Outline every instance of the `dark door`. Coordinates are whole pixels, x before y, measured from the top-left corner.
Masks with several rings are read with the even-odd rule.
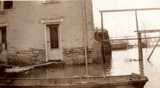
[[[1,34],[1,43],[4,44],[5,44],[5,49],[7,49],[7,37],[6,26],[2,26],[1,28],[0,26]]]

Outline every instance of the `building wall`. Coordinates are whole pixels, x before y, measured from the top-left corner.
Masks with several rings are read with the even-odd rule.
[[[22,65],[29,64],[36,64],[45,62],[45,50],[44,29],[45,31],[44,25],[41,20],[47,20],[58,19],[62,18],[63,20],[64,21],[60,23],[60,25],[59,29],[61,34],[62,40],[63,58],[65,62],[69,64],[73,64],[76,59],[79,58],[82,60],[84,59],[84,34],[85,30],[89,30],[88,35],[92,34],[91,30],[93,29],[92,10],[91,4],[92,4],[91,0],[87,0],[87,1],[86,8],[87,13],[86,14],[86,21],[84,17],[84,12],[85,10],[83,1],[86,1],[86,0],[57,0],[59,1],[55,3],[54,2],[50,3],[43,3],[40,1],[14,1],[13,4],[13,9],[8,9],[10,10],[5,11],[5,14],[0,16],[0,24],[6,23],[5,24],[7,25],[7,29],[8,59],[9,63],[19,64],[21,63]],[[78,55],[73,53],[73,52],[78,53],[80,53]],[[88,36],[89,40],[91,39],[91,36]],[[66,53],[69,51],[74,51],[72,52],[70,53]],[[72,55],[78,57],[73,58]],[[93,44],[89,44],[90,47]],[[77,50],[78,47],[81,50]],[[87,25],[86,27],[84,26]]]

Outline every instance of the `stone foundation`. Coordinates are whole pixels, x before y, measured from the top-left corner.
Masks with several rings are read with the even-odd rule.
[[[85,62],[85,51],[83,50],[86,50],[82,47],[78,47],[78,48],[64,49],[63,52],[64,58],[64,62],[67,64],[72,64],[70,65],[75,64],[84,64]],[[94,62],[94,58],[95,60],[97,56],[95,55],[97,55],[95,50],[93,49],[88,49],[87,52],[88,56],[87,54],[88,59],[88,63],[93,63]]]
[[[34,48],[27,50],[12,50],[8,51],[8,64],[17,65],[23,66],[26,65],[30,65],[37,64],[45,62],[45,50],[43,49],[32,49]]]
[[[27,50],[9,50],[8,53],[8,64],[17,65],[21,66],[30,65],[44,63],[45,61],[45,50],[43,49],[32,49],[34,48]],[[85,62],[85,52],[83,47],[77,47],[79,48],[63,49],[63,55],[64,61],[65,63],[70,65],[77,64],[84,64]],[[88,63],[93,63],[100,60],[97,60],[101,58],[98,58],[97,54],[97,50],[92,48],[88,48],[87,53]]]

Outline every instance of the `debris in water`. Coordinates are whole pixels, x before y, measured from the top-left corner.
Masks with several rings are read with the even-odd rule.
[[[33,66],[28,66],[24,67],[18,67],[6,68],[5,71],[7,73],[15,73],[24,72],[30,70],[34,68]]]

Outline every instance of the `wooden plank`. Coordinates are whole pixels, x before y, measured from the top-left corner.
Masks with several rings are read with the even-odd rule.
[[[26,66],[22,67],[18,67],[6,68],[5,72],[8,73],[19,73],[27,71],[33,69],[37,67],[41,67],[46,66],[53,64],[61,64],[63,62],[46,62],[48,63],[44,63],[36,65]]]
[[[148,29],[150,30],[146,29],[148,30],[142,30],[136,31],[134,32],[143,33],[149,33],[160,32],[160,29]]]

